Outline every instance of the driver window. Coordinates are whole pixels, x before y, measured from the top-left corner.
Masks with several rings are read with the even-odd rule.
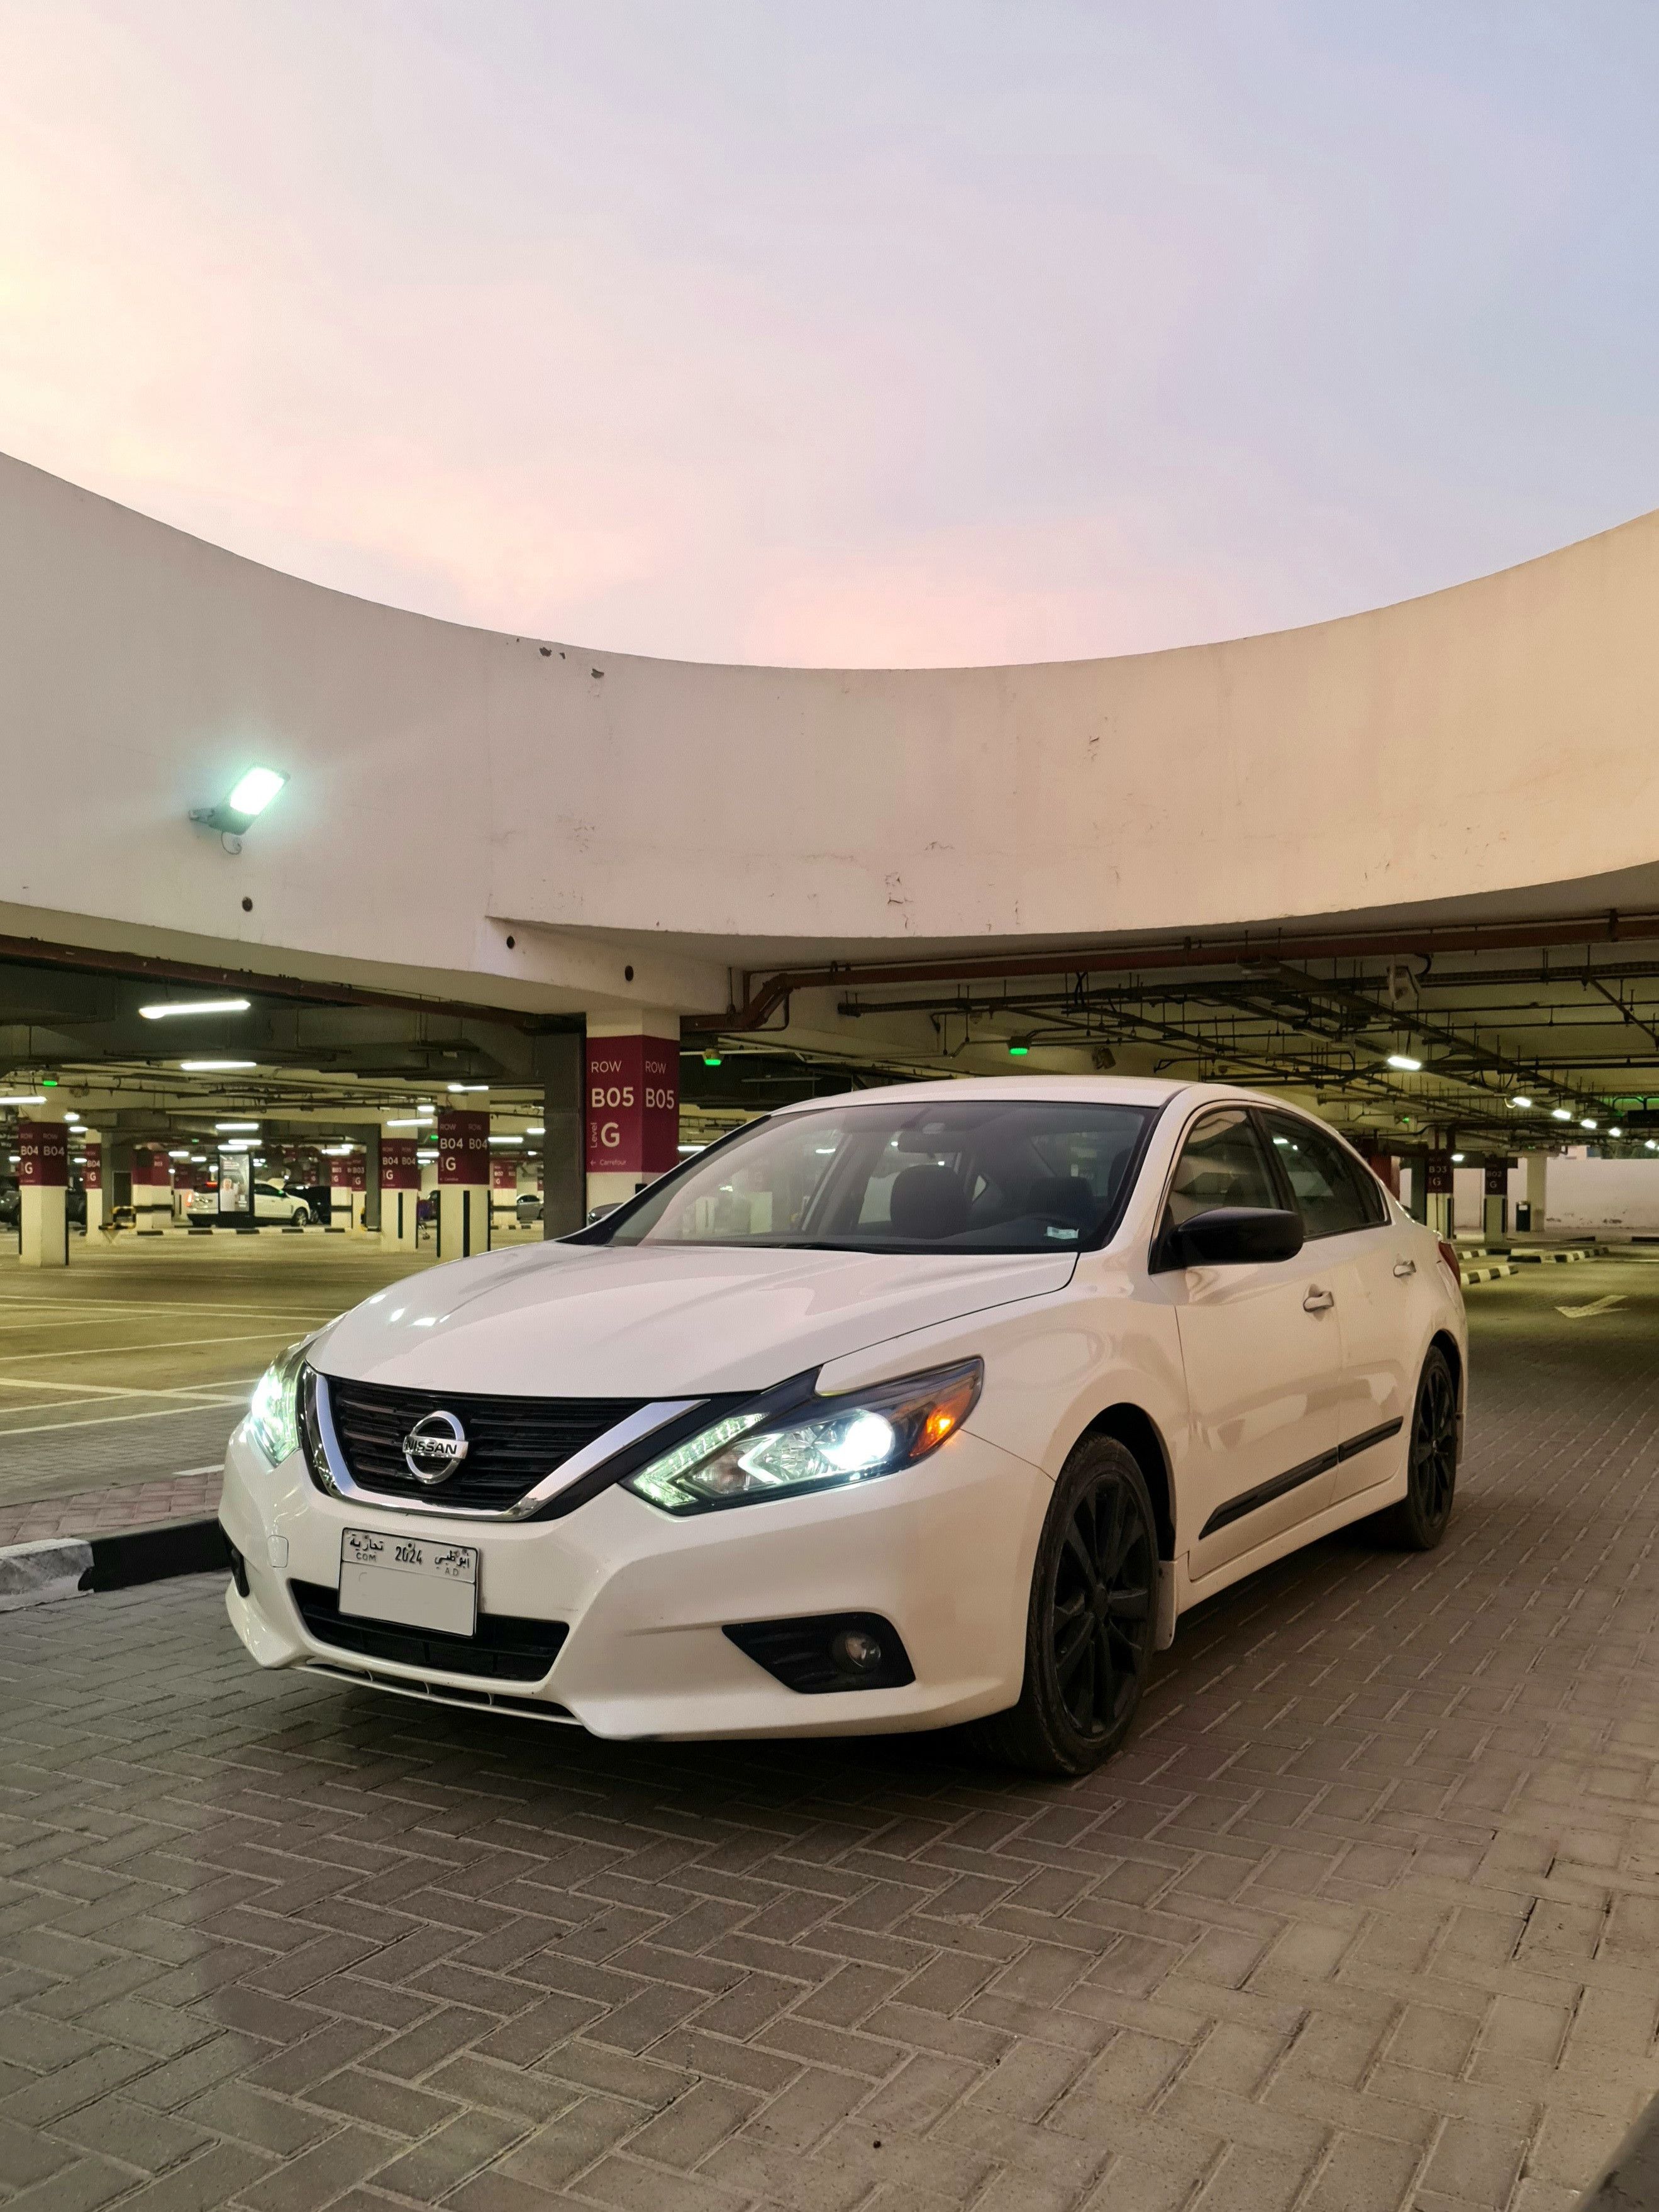
[[[1183,1146],[1172,1182],[1166,1213],[1166,1225],[1180,1225],[1195,1215],[1218,1207],[1244,1207],[1278,1210],[1280,1202],[1259,1136],[1247,1109],[1228,1109],[1204,1116],[1190,1133]]]

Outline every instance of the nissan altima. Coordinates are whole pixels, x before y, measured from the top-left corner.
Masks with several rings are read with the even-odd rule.
[[[229,1617],[254,1660],[412,1698],[528,1716],[621,1739],[915,1731],[969,1723],[993,1755],[1050,1774],[1086,1772],[1128,1731],[1153,1651],[1170,1644],[1183,1612],[1242,1577],[1352,1522],[1413,1549],[1438,1543],[1453,1508],[1465,1403],[1466,1334],[1455,1253],[1410,1217],[1333,1129],[1291,1106],[1222,1085],[1024,1078],[905,1086],[800,1103],[749,1124],[574,1237],[441,1266],[378,1293],[277,1360],[228,1447],[222,1514],[233,1560]]]

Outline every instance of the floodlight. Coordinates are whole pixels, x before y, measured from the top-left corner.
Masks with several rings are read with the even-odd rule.
[[[285,773],[257,764],[246,771],[224,800],[214,807],[191,810],[190,819],[225,833],[239,836],[265,810],[289,779]]]
[[[251,1002],[244,997],[192,1002],[167,1002],[141,1006],[138,1011],[142,1018],[155,1021],[178,1016],[236,1013],[250,1010]]]

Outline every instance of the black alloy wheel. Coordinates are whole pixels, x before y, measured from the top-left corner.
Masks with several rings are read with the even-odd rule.
[[[1406,1549],[1429,1550],[1440,1544],[1450,1517],[1455,1497],[1459,1440],[1457,1389],[1450,1363],[1438,1345],[1430,1348],[1419,1380],[1409,1432],[1407,1497],[1377,1517],[1378,1531],[1389,1540]]]
[[[1073,1450],[1056,1485],[1038,1547],[1029,1613],[1024,1682],[1019,1705],[976,1727],[976,1739],[992,1754],[1036,1771],[1071,1777],[1087,1773],[1120,1746],[1133,1720],[1150,1662],[1155,1620],[1158,1559],[1155,1519],[1142,1470],[1127,1448],[1113,1439],[1092,1437]]]

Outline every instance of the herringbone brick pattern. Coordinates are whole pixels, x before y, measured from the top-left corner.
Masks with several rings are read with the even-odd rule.
[[[1569,1324],[1532,1284],[1497,1285],[1480,1310],[1477,1397],[1461,1510],[1441,1553],[1405,1559],[1346,1537],[1273,1571],[1185,1626],[1125,1755],[1084,1785],[1033,1784],[971,1764],[950,1741],[663,1749],[422,1710],[249,1667],[201,1581],[37,1609],[1,1623],[0,2170],[5,2212],[69,2212],[128,2203],[155,2212],[638,2208],[641,2212],[1563,2212],[1659,2081],[1659,1720],[1656,1308],[1637,1269],[1581,1268],[1574,1295],[1631,1288],[1626,1310]]]

